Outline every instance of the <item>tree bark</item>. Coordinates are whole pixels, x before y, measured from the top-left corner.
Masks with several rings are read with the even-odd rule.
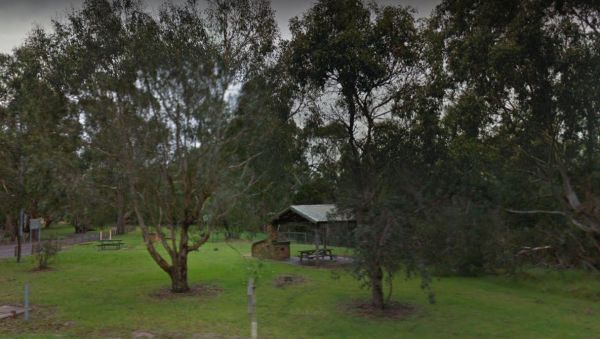
[[[5,226],[4,224],[6,234],[10,237],[11,241],[14,241],[17,233],[16,228],[17,230],[16,225],[13,221],[12,217],[10,214],[6,214],[5,219]]]
[[[79,234],[81,233],[85,233],[87,229],[86,224],[82,222],[81,223],[79,218],[75,218],[73,221],[73,225],[75,229],[75,233]]]
[[[170,274],[172,287],[171,288],[172,293],[184,293],[190,290],[188,283],[187,275],[188,271],[187,264],[187,251],[182,251],[184,252],[178,253],[177,258],[173,263]]]
[[[54,221],[54,218],[52,216],[48,215],[44,217],[44,221],[45,221],[44,227],[45,229],[49,229],[51,225]]]
[[[372,304],[375,307],[379,309],[384,309],[384,305],[385,305],[384,301],[383,282],[383,273],[381,268],[379,265],[375,265],[374,269],[371,275]]]
[[[120,235],[125,234],[125,203],[124,190],[120,188],[118,188],[116,192],[117,217],[117,223],[116,228],[117,228],[116,232]]]

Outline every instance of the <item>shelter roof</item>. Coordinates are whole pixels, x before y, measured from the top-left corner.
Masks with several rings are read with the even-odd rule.
[[[271,222],[274,224],[280,224],[292,222],[307,222],[316,224],[323,223],[350,222],[356,222],[353,213],[342,212],[337,209],[336,205],[332,204],[316,204],[314,205],[292,205],[277,215],[277,217]]]

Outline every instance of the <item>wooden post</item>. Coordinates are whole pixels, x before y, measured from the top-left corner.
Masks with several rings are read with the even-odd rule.
[[[247,288],[248,304],[248,312],[250,316],[251,322],[251,339],[257,339],[257,327],[256,304],[256,300],[255,291],[254,278],[250,278],[248,284]]]

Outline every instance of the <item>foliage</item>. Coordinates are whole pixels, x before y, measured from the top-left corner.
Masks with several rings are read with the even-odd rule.
[[[82,10],[72,12],[67,23],[57,23],[54,37],[63,50],[63,62],[71,67],[80,78],[67,82],[86,119],[87,146],[85,150],[90,187],[97,192],[96,196],[114,196],[99,203],[105,205],[112,200],[121,225],[129,205],[142,229],[148,251],[157,264],[171,277],[173,292],[187,292],[187,254],[197,249],[207,241],[213,228],[220,223],[231,209],[236,198],[253,180],[247,169],[247,159],[236,155],[240,132],[233,132],[230,127],[235,105],[229,94],[263,68],[264,60],[272,53],[276,31],[272,11],[268,3],[262,0],[234,1],[211,1],[205,12],[194,0],[181,5],[165,4],[156,17],[146,13],[138,3],[126,1],[88,1]],[[149,233],[158,233],[158,241],[154,243]]]
[[[359,1],[319,1],[301,18],[293,19],[291,25],[293,37],[289,45],[290,72],[299,84],[312,95],[306,119],[309,141],[316,146],[310,150],[320,168],[336,168],[336,195],[342,214],[349,210],[357,218],[355,233],[356,274],[371,288],[373,306],[384,308],[382,281],[385,275],[393,276],[402,266],[409,272],[424,271],[417,255],[418,242],[414,241],[414,212],[424,201],[418,197],[426,187],[415,171],[423,169],[425,164],[418,159],[405,157],[418,147],[410,138],[400,116],[406,108],[404,104],[410,97],[409,93],[420,86],[419,35],[413,16],[407,9],[396,7],[368,7]],[[426,274],[422,275],[427,286]]]
[[[492,272],[516,272],[520,265],[600,268],[600,167],[598,109],[600,105],[600,7],[593,1],[443,0],[429,17],[418,21],[410,8],[372,4],[357,0],[319,0],[306,12],[290,21],[291,41],[280,40],[272,10],[267,0],[188,2],[178,5],[165,3],[156,14],[146,11],[142,1],[86,0],[81,10],[73,10],[49,30],[35,29],[13,53],[0,55],[0,219],[9,238],[16,236],[17,210],[53,222],[65,218],[79,233],[95,226],[116,223],[120,233],[132,217],[141,225],[149,254],[171,278],[173,291],[187,291],[187,255],[203,245],[219,226],[228,238],[245,231],[254,232],[290,203],[336,203],[342,213],[350,211],[358,221],[354,230],[355,276],[371,288],[373,305],[384,307],[384,283],[400,273],[421,275],[424,288],[429,285],[428,267],[441,274],[477,275]],[[532,255],[531,248],[546,249]],[[149,233],[159,234],[153,243]]]
[[[34,245],[35,261],[36,265],[36,269],[40,270],[49,268],[49,266],[55,258],[61,249],[61,244],[57,237],[52,239],[44,240]]]
[[[484,185],[491,194],[485,199],[521,217],[505,217],[514,226],[535,223],[530,216],[537,216],[537,220],[547,222],[546,216],[554,216],[552,224],[569,224],[588,234],[589,240],[597,239],[598,217],[591,206],[596,204],[596,185],[598,134],[596,110],[590,107],[597,105],[598,49],[597,19],[600,13],[598,7],[587,2],[493,1],[444,1],[436,10],[430,21],[430,40],[444,55],[437,65],[449,76],[439,84],[446,87],[445,100],[451,104],[443,121],[453,144],[482,144],[482,152],[497,155],[495,163],[482,164],[474,168],[493,181]],[[598,258],[596,246],[586,247],[587,257]],[[597,258],[587,263],[598,266]],[[466,148],[458,148],[460,154],[464,154]],[[466,183],[460,183],[460,187],[468,187]]]
[[[56,74],[50,66],[51,60],[49,38],[42,30],[34,30],[24,45],[15,50],[13,54],[0,58],[2,73],[0,80],[0,174],[0,212],[7,225],[16,225],[18,212],[22,207],[27,214],[36,217],[43,217],[51,223],[59,218],[64,212],[66,193],[70,186],[70,177],[78,169],[73,165],[77,162],[74,153],[79,144],[79,123],[76,115],[61,89]]]

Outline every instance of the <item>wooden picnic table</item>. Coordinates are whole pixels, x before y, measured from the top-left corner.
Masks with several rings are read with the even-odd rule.
[[[98,245],[99,250],[114,249],[116,250],[121,248],[124,244],[123,240],[117,239],[113,240],[107,239],[102,239],[104,240],[100,240]]]
[[[299,251],[299,256],[301,264],[304,259],[311,260],[320,259],[324,260],[326,258],[324,257],[329,257],[329,260],[333,260],[337,257],[333,254],[331,249],[325,249],[319,249],[307,250]]]

